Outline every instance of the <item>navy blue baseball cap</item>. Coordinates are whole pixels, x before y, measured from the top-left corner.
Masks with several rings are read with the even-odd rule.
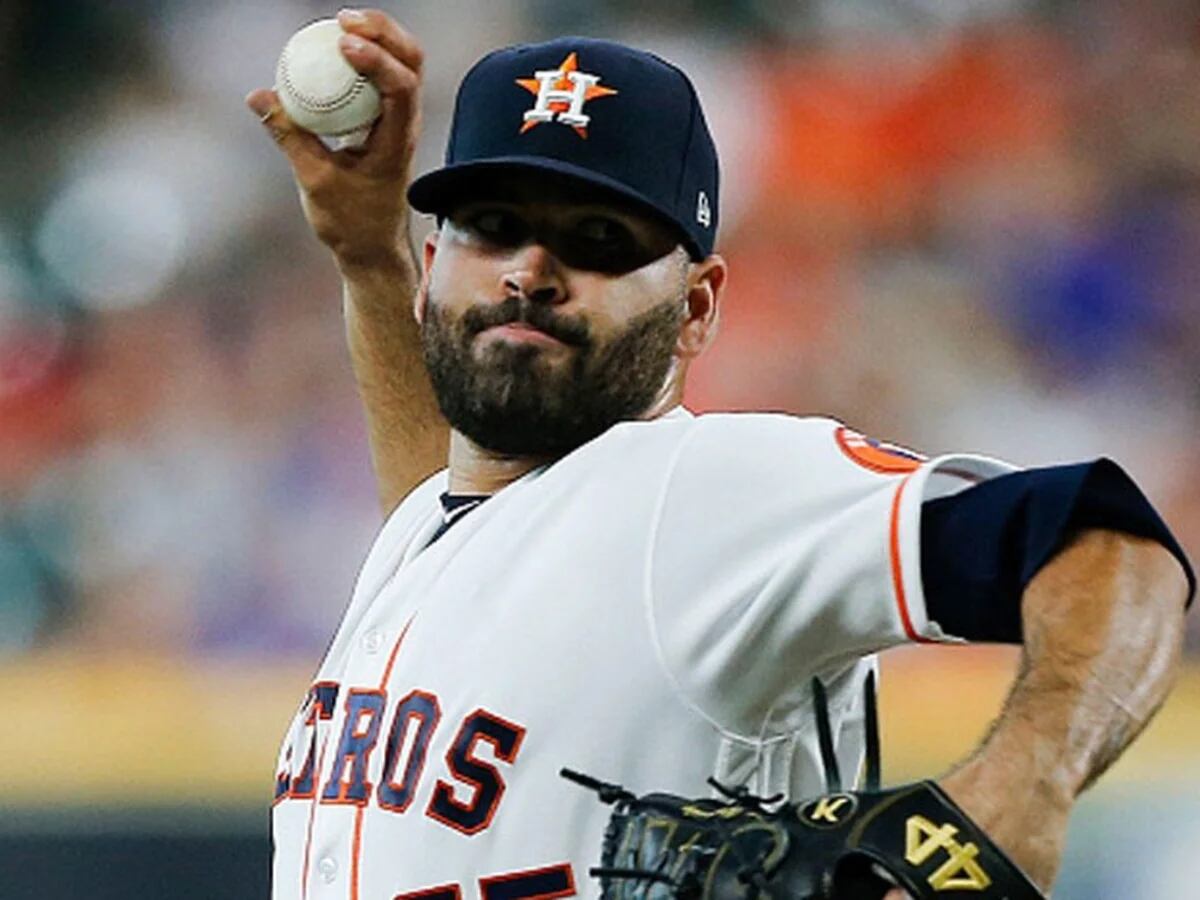
[[[613,191],[679,228],[682,243],[695,260],[711,254],[718,223],[719,171],[717,153],[693,85],[680,69],[653,54],[606,40],[569,37],[497,50],[482,58],[468,71],[459,88],[443,167],[417,178],[408,189],[410,206],[425,213],[446,214],[455,202],[469,198],[471,185],[503,170],[549,171]]]

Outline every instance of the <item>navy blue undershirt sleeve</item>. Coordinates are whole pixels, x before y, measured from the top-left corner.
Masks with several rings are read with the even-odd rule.
[[[1080,530],[1101,527],[1158,541],[1180,560],[1189,582],[1188,605],[1196,592],[1196,578],[1190,562],[1167,526],[1131,478],[1113,460],[1101,459],[1091,463],[1030,469],[1001,476],[948,497],[922,503],[921,530],[922,581],[929,618],[937,622],[946,633],[974,641],[1021,643],[1020,607],[1024,588],[1047,562]]]

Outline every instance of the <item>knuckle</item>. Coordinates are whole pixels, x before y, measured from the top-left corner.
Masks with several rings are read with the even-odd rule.
[[[415,94],[420,89],[420,78],[417,74],[409,72],[405,72],[403,76],[403,88],[408,92]]]
[[[413,70],[418,71],[422,68],[425,60],[425,54],[422,48],[414,41],[409,40],[409,62],[410,66]]]
[[[354,57],[351,63],[353,68],[361,74],[373,74],[380,69],[382,59],[380,49],[377,44],[369,40],[364,40],[361,44],[353,47]]]
[[[368,7],[359,10],[365,19],[373,29],[380,31],[386,29],[390,26],[394,25],[394,20],[384,11],[378,8]]]
[[[378,38],[404,65],[419,69],[423,62],[423,53],[412,35],[396,20],[377,9],[363,12],[378,16],[373,20],[378,23]]]
[[[394,76],[395,86],[397,92],[410,93],[416,91],[420,84],[420,78],[414,71],[402,66],[396,66],[393,72]]]
[[[415,87],[416,80],[414,75],[394,60],[386,60],[372,74],[377,87],[385,94],[393,96],[410,93]]]

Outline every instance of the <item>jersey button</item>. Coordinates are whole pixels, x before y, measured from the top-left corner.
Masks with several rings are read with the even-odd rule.
[[[381,631],[377,629],[371,629],[364,634],[361,640],[361,644],[364,651],[369,654],[374,654],[378,652],[382,646],[383,640],[383,635]]]
[[[326,883],[332,883],[336,877],[337,869],[337,861],[330,857],[324,857],[319,860],[317,867],[321,878]]]

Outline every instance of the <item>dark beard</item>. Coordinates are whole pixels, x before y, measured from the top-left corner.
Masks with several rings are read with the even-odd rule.
[[[424,358],[441,411],[453,427],[481,447],[496,453],[514,456],[560,456],[588,442],[618,422],[638,418],[658,395],[669,371],[684,311],[682,297],[664,301],[631,320],[625,331],[601,345],[592,340],[584,318],[559,314],[551,307],[515,297],[496,305],[472,307],[457,320],[449,318],[431,295],[422,327]],[[486,328],[517,321],[528,323],[576,349],[568,365],[552,368],[542,359],[543,349],[531,344],[491,343],[479,359],[472,352],[473,339]]]

